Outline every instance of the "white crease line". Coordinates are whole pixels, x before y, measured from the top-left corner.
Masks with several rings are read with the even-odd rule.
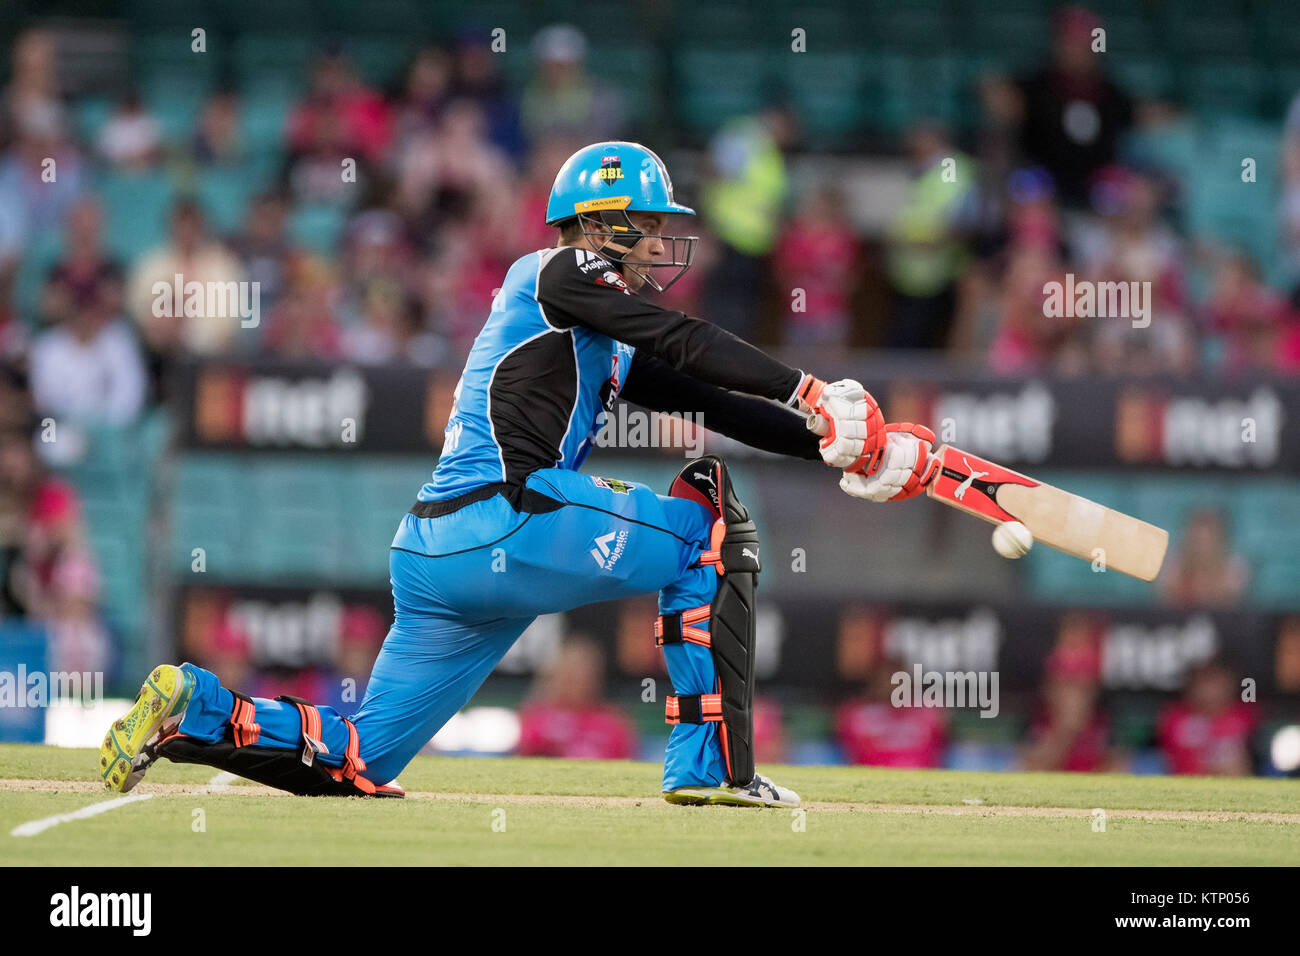
[[[21,824],[11,831],[11,836],[22,837],[35,836],[46,830],[65,822],[88,818],[128,804],[150,799],[154,794],[135,794],[98,802],[69,813],[61,814]]]
[[[61,823],[88,818],[130,803],[150,799],[154,794],[136,794],[99,802],[69,813],[49,817],[21,824],[11,831],[12,836],[25,837],[34,836]],[[214,776],[208,783],[209,792],[222,792],[228,789],[237,776],[222,770]]]
[[[239,778],[237,776],[227,771],[220,771],[209,781],[207,785],[210,792],[221,792],[229,789],[232,782]]]

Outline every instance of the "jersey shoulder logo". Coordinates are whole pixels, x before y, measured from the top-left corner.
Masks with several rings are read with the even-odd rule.
[[[611,269],[607,269],[600,275],[595,278],[596,284],[603,286],[617,289],[626,294],[631,294],[630,290],[625,281],[618,273]]]
[[[627,494],[635,487],[632,483],[623,481],[618,479],[609,479],[597,476],[592,476],[592,480],[595,485],[619,494]]]
[[[577,248],[575,251],[577,264],[580,272],[584,274],[612,269],[611,264],[605,259],[586,249]]]

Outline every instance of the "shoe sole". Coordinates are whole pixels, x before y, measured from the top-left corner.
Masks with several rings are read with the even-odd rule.
[[[130,791],[143,776],[147,765],[137,767],[137,759],[148,744],[152,742],[174,711],[185,687],[185,676],[179,667],[172,665],[160,665],[153,670],[142,686],[133,707],[110,727],[101,746],[100,757],[100,771],[106,789],[121,793]]]
[[[662,795],[666,802],[676,805],[698,806],[707,805],[769,808],[798,808],[799,804],[782,801],[766,801],[721,789],[695,789],[684,788],[672,791],[664,791]]]

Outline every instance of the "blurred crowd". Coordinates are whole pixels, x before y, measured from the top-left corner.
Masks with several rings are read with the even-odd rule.
[[[254,145],[245,141],[241,94],[225,87],[202,104],[187,140],[175,141],[134,91],[122,95],[92,142],[75,136],[51,34],[37,28],[18,37],[0,111],[0,352],[26,369],[39,411],[125,422],[165,393],[166,370],[177,357],[231,354],[455,365],[468,349],[510,261],[556,240],[542,219],[551,179],[570,150],[592,140],[644,135],[628,123],[625,95],[593,66],[584,34],[557,24],[534,36],[527,82],[509,85],[486,39],[470,32],[419,51],[394,89],[370,88],[342,53],[323,49],[280,134],[283,163],[230,231],[216,228],[212,209],[183,192],[170,210],[168,239],[128,262],[107,252],[105,216],[95,186],[101,173],[170,176],[177,170],[242,170]],[[980,121],[968,142],[959,143],[940,122],[917,116],[902,141],[909,179],[881,235],[862,235],[849,193],[831,176],[796,191],[790,165],[801,152],[800,115],[778,91],[758,113],[723,121],[702,156],[679,164],[678,192],[702,214],[690,227],[705,236],[698,262],[667,302],[765,344],[946,350],[1006,372],[1264,370],[1294,374],[1300,367],[1300,294],[1265,282],[1276,271],[1244,250],[1187,236],[1176,211],[1181,185],[1167,170],[1124,161],[1125,136],[1168,118],[1168,109],[1134,101],[1109,78],[1089,39],[1099,21],[1084,9],[1068,8],[1057,17],[1053,47],[1040,68],[1018,79],[988,74],[979,82]],[[1046,316],[1044,286],[1069,274],[1078,280],[1151,282],[1151,323]],[[262,317],[255,329],[200,315],[157,315],[151,288],[178,273],[199,282],[257,281]],[[1282,131],[1281,253],[1300,264],[1300,107],[1298,100]],[[14,286],[25,254],[53,236],[61,248],[31,315],[15,308]],[[304,244],[289,224],[308,209],[342,224],[336,242]],[[57,163],[58,190],[41,177],[50,159]]]
[[[467,352],[511,261],[557,240],[542,218],[554,174],[573,149],[599,139],[642,138],[623,86],[609,83],[580,29],[555,24],[532,37],[526,80],[509,84],[486,36],[469,31],[419,50],[392,88],[368,86],[344,53],[323,48],[278,134],[281,162],[227,229],[204,200],[183,190],[167,210],[167,239],[127,260],[114,255],[100,184],[104,176],[194,178],[249,168],[243,94],[225,87],[203,102],[186,137],[176,139],[135,90],[122,92],[94,137],[79,136],[50,31],[30,29],[15,40],[0,109],[0,614],[41,622],[51,635],[51,669],[103,670],[110,645],[96,609],[100,581],[74,487],[43,467],[31,441],[34,421],[127,425],[167,399],[169,372],[178,360],[235,355],[456,367]],[[753,114],[724,119],[702,152],[664,150],[680,199],[701,213],[688,229],[703,236],[696,263],[664,301],[770,347],[910,349],[977,361],[998,372],[1300,373],[1300,290],[1277,276],[1300,275],[1300,97],[1279,131],[1279,222],[1279,263],[1261,262],[1247,250],[1189,234],[1178,207],[1186,187],[1170,169],[1131,159],[1127,138],[1170,121],[1169,108],[1131,99],[1089,47],[1095,16],[1069,7],[1055,21],[1053,45],[1038,68],[1018,77],[989,74],[979,82],[980,118],[963,138],[930,117],[914,116],[900,142],[907,180],[880,230],[863,229],[850,185],[834,177],[799,178],[795,166],[806,160],[799,111],[778,92]],[[562,679],[544,675],[522,713],[521,754],[634,757],[637,739],[625,716],[602,700],[600,649],[580,639],[565,646]],[[1025,767],[1089,770],[1121,765],[1100,698],[1095,650],[1063,642],[1051,659],[1023,761]],[[1200,669],[1160,720],[1159,744],[1173,772],[1249,773],[1251,721],[1222,665]],[[886,669],[834,718],[834,736],[845,760],[892,766],[937,766],[945,760],[947,729],[943,711],[890,708]],[[1248,571],[1229,546],[1220,515],[1196,515],[1162,582],[1165,601],[1176,606],[1231,606],[1242,595]],[[1043,286],[1068,276],[1091,282],[1150,281],[1151,323],[1047,316]],[[257,282],[261,315],[256,327],[184,311],[158,314],[154,284],[177,275],[203,283]],[[274,690],[336,703],[339,675],[244,675]],[[364,675],[383,626],[361,621],[345,644],[340,673]],[[785,748],[780,706],[759,703],[760,759],[780,760]],[[30,307],[17,292],[33,250],[58,248]],[[335,241],[304,242],[303,213],[319,213],[322,231],[338,226]],[[231,634],[228,667],[247,658]]]
[[[1038,697],[1031,711],[1025,739],[1008,758],[995,749],[985,759],[989,768],[1086,772],[1131,772],[1139,768],[1139,750],[1146,750],[1140,769],[1181,775],[1244,776],[1258,772],[1267,762],[1260,718],[1253,702],[1245,701],[1230,666],[1216,658],[1192,668],[1183,691],[1161,707],[1141,743],[1122,741],[1103,691],[1100,633],[1083,617],[1063,628],[1046,666]],[[582,634],[570,635],[537,680],[519,712],[518,755],[590,759],[635,759],[640,753],[637,726],[627,712],[605,696],[604,682],[606,658],[598,643]],[[941,707],[896,705],[898,676],[912,670],[904,660],[885,656],[872,667],[863,692],[844,701],[833,711],[824,761],[894,768],[938,768],[954,765],[952,720],[955,711]],[[794,753],[781,704],[760,694],[755,703],[755,752],[762,763],[791,761]]]
[[[49,472],[40,461],[27,431],[16,424],[25,407],[25,397],[11,379],[0,382],[0,511],[0,619],[21,618],[44,629],[47,639],[46,667],[51,671],[104,673],[110,665],[111,643],[99,610],[100,575],[90,545],[77,491],[69,482]]]

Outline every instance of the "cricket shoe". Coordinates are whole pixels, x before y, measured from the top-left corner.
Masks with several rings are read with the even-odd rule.
[[[101,746],[100,768],[106,789],[123,793],[130,791],[142,778],[156,757],[152,745],[166,733],[173,732],[178,725],[194,691],[195,681],[190,673],[177,666],[165,664],[155,668],[143,684],[133,708],[110,727]]]
[[[707,786],[683,787],[663,792],[664,799],[669,803],[681,805],[726,805],[731,806],[796,808],[800,806],[800,796],[788,788],[782,787],[757,773],[747,785],[741,787],[721,786]]]

